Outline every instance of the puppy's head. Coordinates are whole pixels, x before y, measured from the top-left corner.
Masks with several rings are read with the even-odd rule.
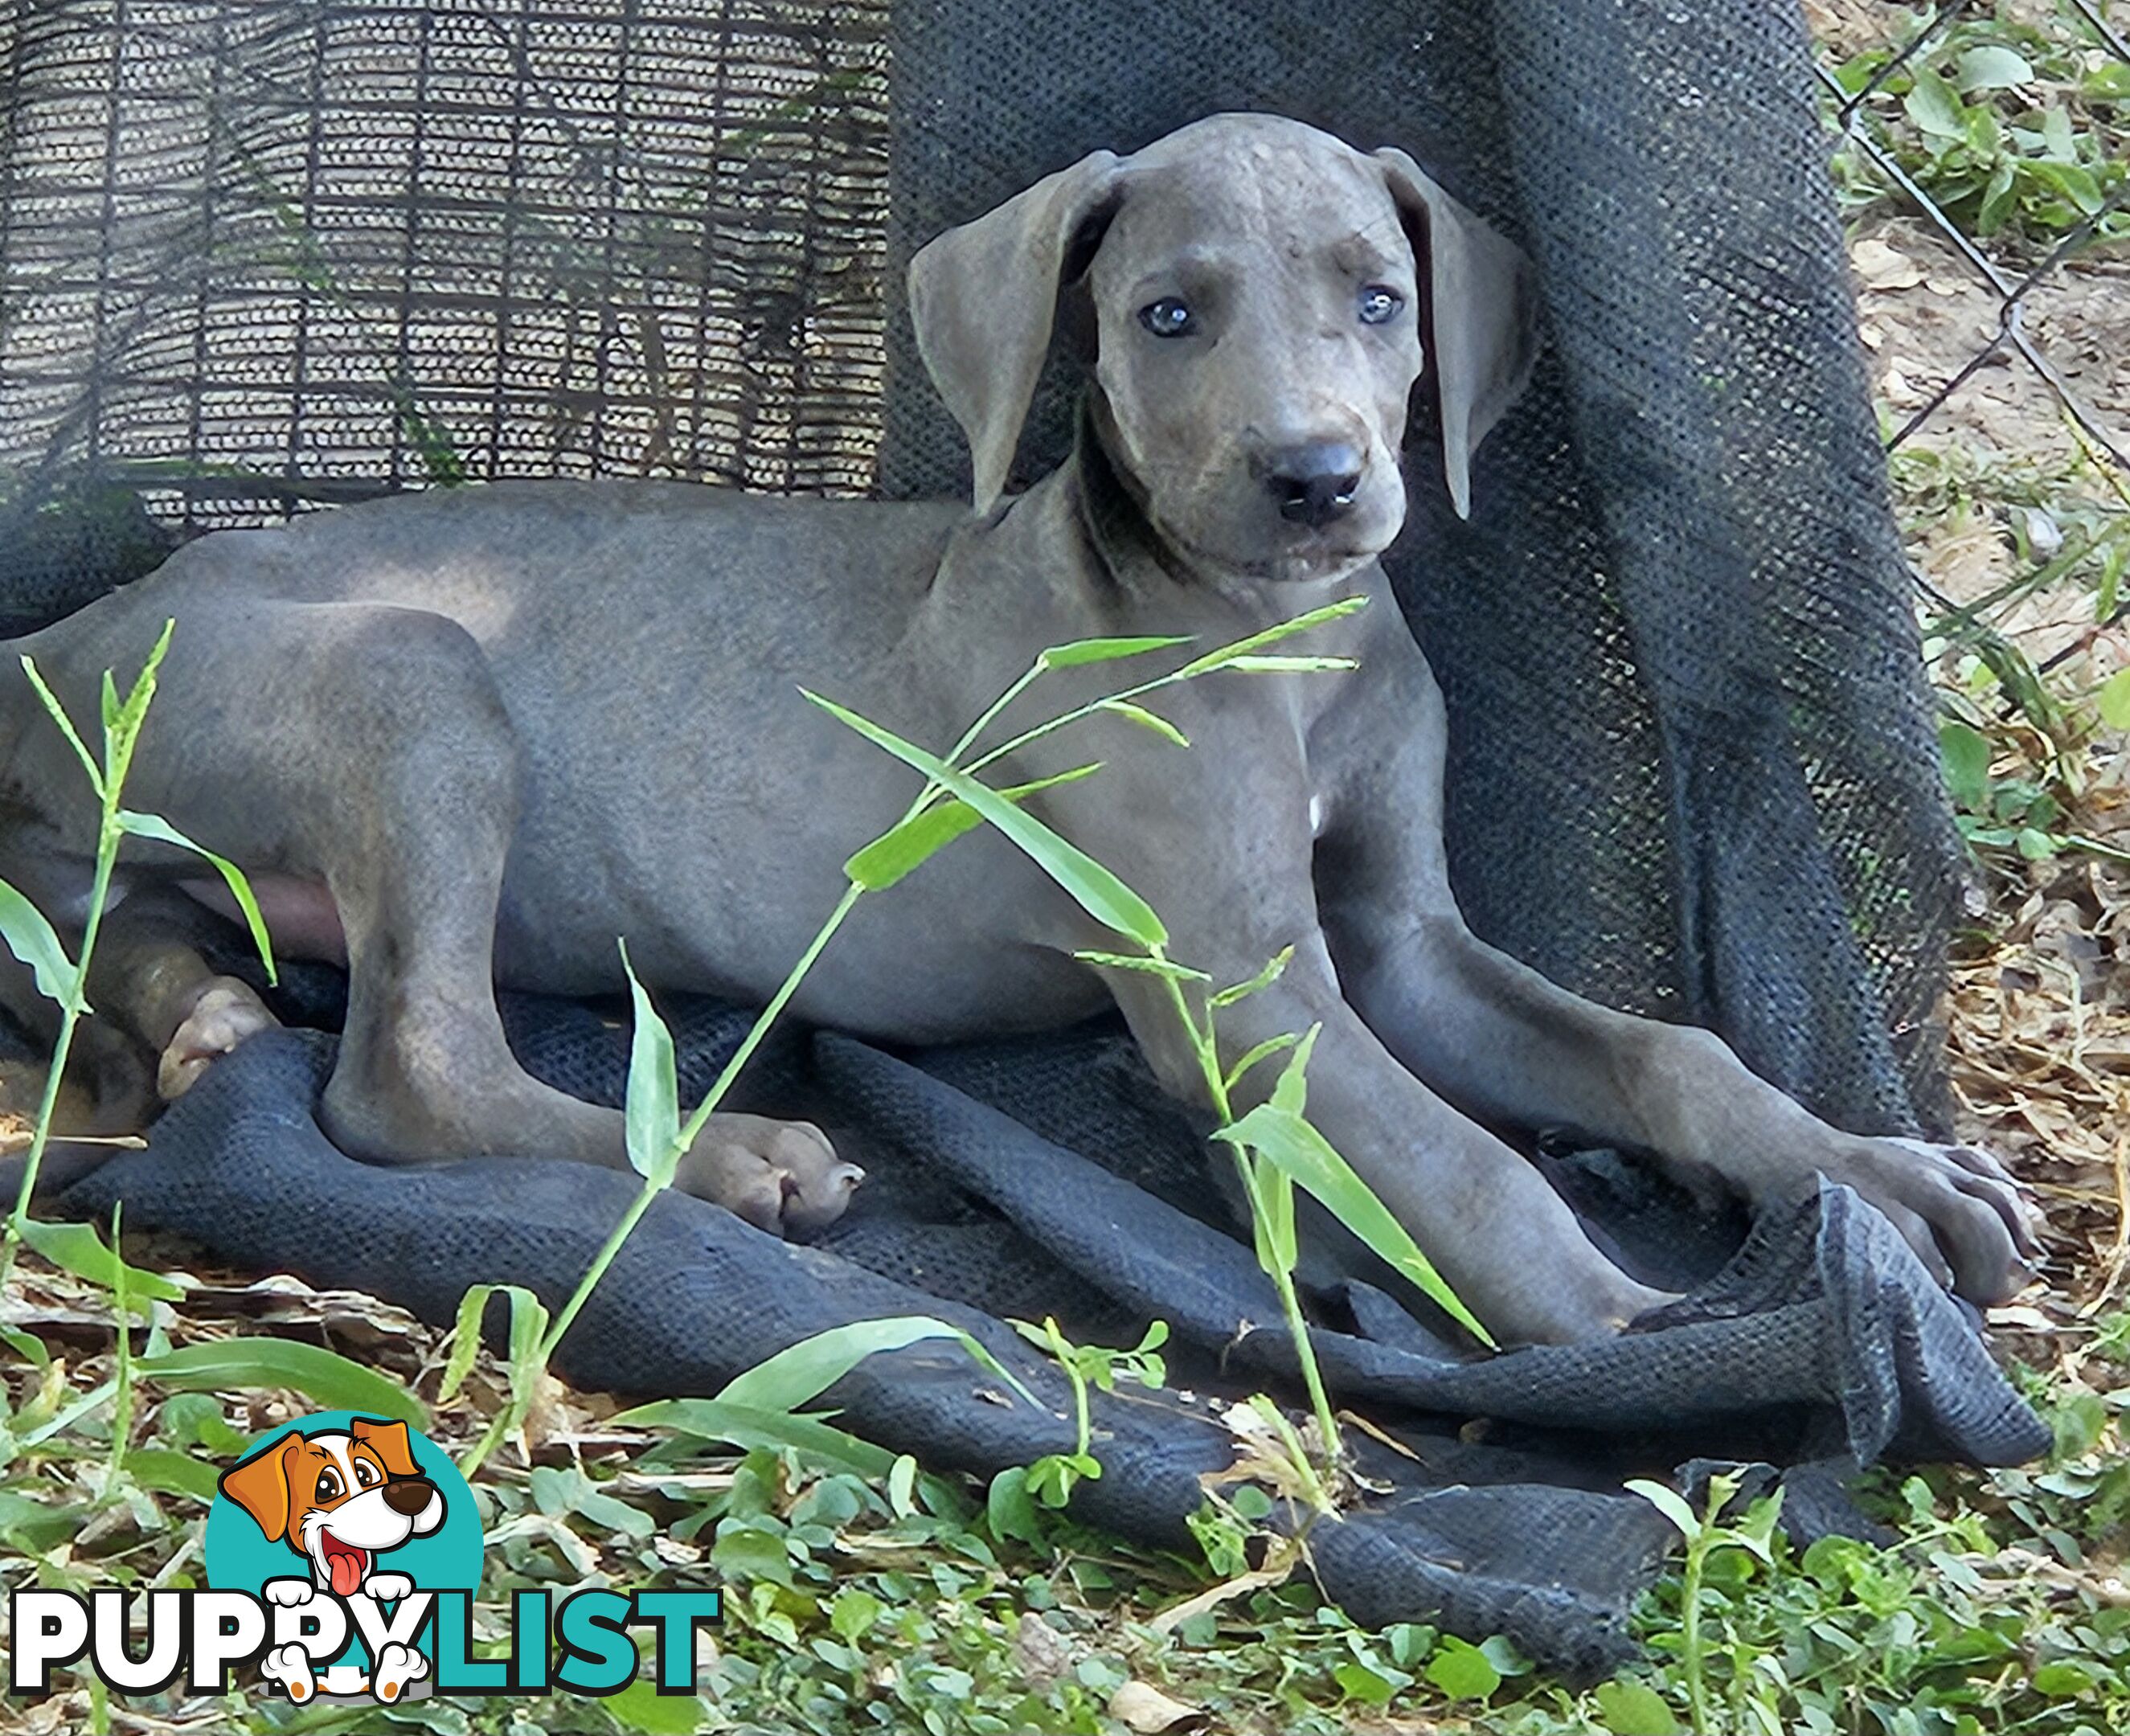
[[[282,1541],[313,1563],[316,1581],[343,1597],[361,1588],[377,1555],[439,1528],[445,1514],[442,1495],[414,1462],[406,1424],[356,1418],[346,1432],[326,1431],[308,1437],[293,1433],[224,1473],[221,1490],[250,1514],[269,1541]]]
[[[921,354],[971,441],[979,510],[1002,490],[1053,329],[1061,289],[1084,290],[1091,316],[1094,417],[1109,458],[1156,532],[1189,563],[1215,571],[1293,581],[1335,577],[1374,557],[1396,537],[1406,508],[1398,455],[1413,384],[1429,373],[1442,420],[1446,480],[1457,511],[1468,511],[1469,455],[1523,386],[1534,350],[1526,260],[1395,150],[1365,154],[1320,131],[1277,117],[1235,114],[1196,122],[1125,159],[1098,152],[919,251],[910,267],[911,306]]]

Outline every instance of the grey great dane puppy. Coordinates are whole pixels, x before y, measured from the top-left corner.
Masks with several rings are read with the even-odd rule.
[[[1395,149],[1368,153],[1282,118],[1222,114],[1123,158],[1097,152],[922,250],[910,279],[921,354],[972,447],[975,507],[769,499],[674,483],[552,483],[438,491],[196,540],[150,577],[21,643],[80,717],[106,668],[137,666],[167,616],[179,626],[127,794],[250,870],[283,951],[346,961],[350,1016],[322,1119],[347,1152],[386,1162],[511,1151],[623,1163],[621,1118],[534,1082],[505,1047],[494,986],[585,994],[618,987],[618,935],[653,987],[765,999],[842,891],[844,856],[897,818],[913,775],[805,702],[802,681],[923,743],[948,742],[1047,645],[1100,635],[1188,634],[1211,646],[1341,596],[1371,599],[1306,647],[1358,658],[1354,674],[1223,674],[1164,696],[1188,751],[1107,718],[1016,753],[997,780],[1021,784],[1098,758],[1101,775],[1034,796],[1030,808],[1144,894],[1172,928],[1174,956],[1231,981],[1295,949],[1278,984],[1223,1015],[1230,1052],[1321,1022],[1309,1094],[1312,1117],[1504,1340],[1566,1342],[1612,1333],[1663,1298],[1608,1261],[1540,1175],[1488,1124],[1575,1129],[1765,1200],[1832,1177],[1885,1211],[1939,1276],[1978,1301],[2008,1295],[2033,1242],[2011,1178],[1978,1152],[1845,1133],[1756,1077],[1711,1033],[1624,1016],[1569,994],[1468,932],[1446,880],[1441,828],[1443,701],[1377,565],[1406,511],[1399,454],[1411,391],[1426,373],[1437,398],[1451,498],[1467,509],[1469,455],[1522,385],[1531,345],[1524,260]],[[857,913],[798,993],[798,1015],[874,1038],[920,1044],[1067,1024],[1115,1002],[1166,1086],[1190,1098],[1197,1073],[1150,978],[1076,961],[1106,936],[1009,843],[984,828]],[[165,1095],[269,1017],[241,986],[210,975],[191,938],[215,892],[192,860],[129,845],[96,999],[160,1057]],[[0,873],[78,922],[93,840],[79,770],[8,658],[0,718]],[[814,1128],[724,1116],[687,1158],[681,1184],[776,1228],[832,1218],[852,1181]],[[1091,364],[1077,455],[1018,497],[1002,489],[1059,305],[1072,307]],[[1055,676],[1005,727],[1108,691],[1113,670]]]

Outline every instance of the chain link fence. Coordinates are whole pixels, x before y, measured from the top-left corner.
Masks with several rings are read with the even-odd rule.
[[[1872,353],[1897,497],[1904,511],[1924,622],[1948,716],[1944,744],[1963,831],[1984,851],[2035,859],[2076,849],[2113,857],[2121,844],[2081,831],[2088,762],[2115,756],[2093,723],[2130,724],[2130,648],[2117,631],[2130,611],[2123,582],[2130,566],[2130,7],[2092,0],[2024,4],[1959,0],[1925,9],[1822,0],[1809,5],[1827,114],[1841,136],[1835,162],[1838,190],[1852,211],[1864,339]],[[1992,776],[2008,746],[2017,770]]]

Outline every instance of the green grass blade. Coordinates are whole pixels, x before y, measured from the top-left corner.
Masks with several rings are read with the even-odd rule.
[[[951,798],[905,819],[850,856],[843,866],[848,880],[870,892],[892,886],[944,847],[983,823],[981,816],[963,802]]]
[[[867,891],[881,890],[896,883],[945,846],[982,823],[982,817],[967,804],[951,797],[906,818],[849,857],[843,866],[848,879]],[[996,793],[1005,800],[1016,803],[1040,790],[1079,780],[1101,769],[1098,761],[1020,785],[1001,788]]]
[[[55,1266],[115,1294],[122,1281],[130,1293],[134,1311],[146,1317],[146,1298],[178,1302],[188,1291],[162,1275],[126,1264],[91,1224],[25,1219],[21,1227],[22,1241]]]
[[[1267,1102],[1215,1135],[1263,1157],[1334,1212],[1342,1223],[1488,1346],[1495,1348],[1495,1340],[1460,1300],[1406,1231],[1340,1154],[1298,1113]]]
[[[622,1413],[612,1420],[625,1426],[665,1428],[701,1439],[726,1443],[749,1450],[759,1447],[790,1448],[806,1457],[872,1478],[884,1479],[891,1474],[896,1455],[814,1418],[738,1405],[721,1400],[683,1399],[657,1401]]]
[[[1168,932],[1150,906],[1116,875],[996,790],[942,761],[935,756],[816,694],[803,689],[805,697],[860,735],[919,771],[972,808],[1019,847],[1096,921],[1150,949],[1165,944]]]
[[[1207,973],[1165,958],[1134,955],[1123,955],[1096,951],[1076,951],[1073,956],[1081,961],[1104,967],[1160,975],[1178,982],[1205,982],[1212,980]]]
[[[0,880],[0,937],[15,957],[31,970],[38,992],[57,1004],[64,1005],[74,983],[75,968],[49,921],[25,895],[4,880]]]
[[[1178,675],[1187,678],[1229,666],[1239,658],[1252,656],[1274,644],[1327,622],[1355,613],[1368,605],[1366,595],[1351,597],[1310,610],[1221,647],[1184,665]]]
[[[1155,651],[1192,643],[1188,636],[1141,636],[1136,637],[1091,638],[1047,648],[1038,656],[1038,665],[1046,670],[1074,667],[1143,655]]]
[[[270,983],[278,983],[278,971],[273,953],[270,937],[246,875],[233,862],[196,842],[159,816],[121,809],[116,818],[120,827],[127,834],[184,849],[209,863],[220,875],[241,912],[255,947],[265,969]]]
[[[103,774],[101,765],[88,750],[60,700],[46,683],[31,657],[25,653],[18,661],[45,710],[71,746],[88,774],[93,789],[100,799],[103,794]]]
[[[492,1284],[480,1283],[470,1286],[461,1298],[450,1342],[450,1352],[441,1377],[437,1394],[439,1402],[447,1402],[456,1395],[471,1371],[480,1343],[480,1328],[487,1304],[497,1287]]]
[[[136,1376],[180,1391],[296,1390],[327,1409],[344,1409],[404,1421],[417,1428],[427,1428],[427,1408],[399,1384],[338,1354],[300,1341],[256,1335],[191,1344],[135,1359]]]
[[[1177,746],[1188,748],[1191,744],[1188,737],[1169,720],[1140,705],[1119,698],[1101,702],[1098,708],[1122,717],[1159,736]]]
[[[1220,990],[1211,998],[1210,1005],[1217,1011],[1262,991],[1278,980],[1292,958],[1295,948],[1290,945],[1282,949],[1270,960],[1263,969],[1250,980]]]
[[[633,1007],[633,1023],[625,1099],[626,1142],[629,1161],[638,1173],[663,1188],[671,1186],[679,1159],[680,1116],[675,1048],[670,1030],[653,1006],[629,959],[625,941],[619,947]]]
[[[203,1505],[212,1504],[218,1490],[219,1471],[216,1467],[179,1451],[165,1447],[136,1447],[127,1452],[122,1461],[123,1470],[142,1486],[161,1493],[183,1495]]]
[[[953,1338],[983,1366],[1034,1405],[1035,1396],[981,1344],[961,1329],[934,1317],[918,1315],[861,1321],[824,1331],[786,1348],[736,1377],[717,1395],[719,1401],[767,1412],[790,1411],[812,1401],[869,1356],[933,1338]]]

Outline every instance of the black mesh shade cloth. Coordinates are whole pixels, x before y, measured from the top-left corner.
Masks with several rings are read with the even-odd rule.
[[[1387,565],[1449,705],[1452,875],[1473,927],[1569,985],[1617,1006],[1714,1026],[1762,1073],[1859,1132],[1932,1129],[1944,1112],[1935,1015],[1957,871],[1798,20],[1787,7],[1562,7],[1540,0],[1192,0],[1155,10],[1120,0],[58,0],[0,22],[0,631],[48,619],[155,565],[177,536],[388,489],[521,475],[671,474],[761,489],[938,495],[967,489],[967,454],[915,364],[898,286],[914,246],[1097,146],[1125,151],[1215,109],[1269,108],[1411,154],[1536,261],[1546,346],[1533,388],[1478,455],[1469,523],[1449,512],[1424,407],[1411,436],[1411,519]],[[1369,1453],[1393,1492],[1311,1540],[1325,1586],[1363,1621],[1426,1615],[1473,1638],[1499,1631],[1571,1677],[1608,1668],[1666,1534],[1620,1478],[1717,1457],[1783,1466],[1793,1530],[1855,1525],[1840,1477],[1882,1456],[2016,1462],[2046,1444],[1973,1331],[1882,1219],[1839,1190],[1746,1225],[1698,1216],[1616,1156],[1544,1161],[1621,1259],[1690,1296],[1615,1343],[1468,1362],[1387,1290],[1349,1280],[1315,1291],[1328,1378],[1408,1450]],[[874,1172],[852,1214],[811,1247],[779,1243],[694,1200],[661,1200],[561,1349],[568,1378],[631,1393],[703,1393],[807,1333],[856,1318],[936,1311],[976,1331],[1056,1409],[1006,1401],[960,1353],[924,1344],[869,1363],[832,1395],[848,1426],[940,1467],[986,1473],[1069,1444],[1060,1384],[1001,1321],[1047,1314],[1110,1343],[1170,1320],[1182,1386],[1292,1390],[1276,1303],[1206,1179],[1206,1148],[1107,1026],[1036,1041],[895,1056],[828,1033],[790,1033],[749,1075],[755,1106],[822,1119]],[[253,1042],[63,1203],[188,1233],[222,1258],[365,1287],[442,1322],[470,1282],[521,1282],[558,1302],[627,1199],[629,1177],[520,1159],[387,1171],[335,1152],[311,1114],[332,1037],[294,1032]],[[1215,1407],[1168,1393],[1103,1400],[1088,1518],[1169,1543],[1231,1450]],[[579,1008],[521,1001],[509,1020],[528,1066],[571,1090],[614,1101],[627,1057],[611,1024]],[[1047,378],[1020,456],[1028,478],[1067,451],[1072,382]],[[673,1008],[698,1088],[737,1035],[735,1013]]]

